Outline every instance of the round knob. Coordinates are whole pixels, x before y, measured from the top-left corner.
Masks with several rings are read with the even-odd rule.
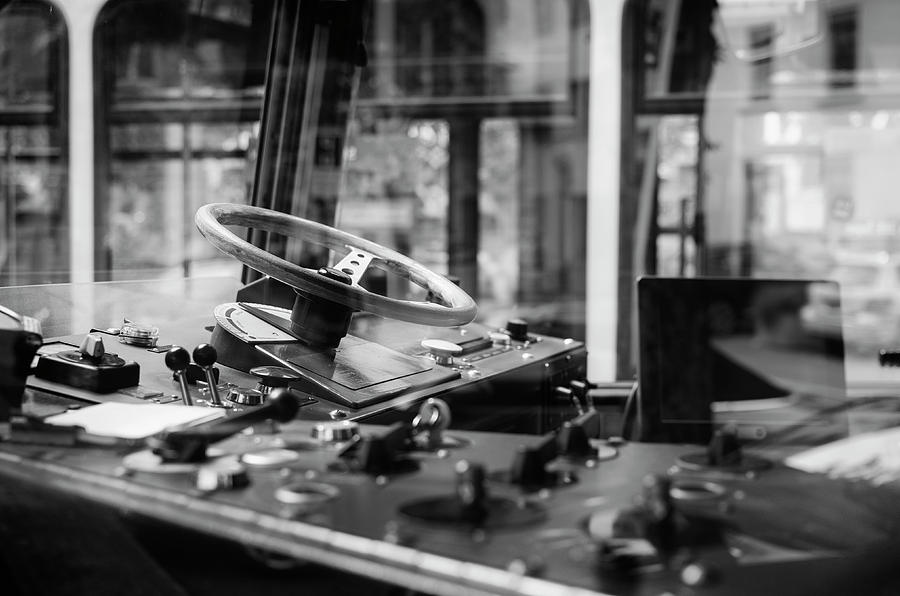
[[[180,346],[174,346],[167,351],[165,357],[165,364],[169,370],[176,372],[183,371],[188,368],[190,361],[190,356],[187,350]]]
[[[211,344],[202,344],[193,349],[193,361],[199,366],[204,368],[213,366],[217,360],[217,351]]]
[[[336,422],[322,422],[315,424],[312,430],[312,437],[317,441],[323,443],[332,443],[349,441],[359,434],[359,426],[357,422],[347,420]]]
[[[524,319],[518,318],[508,320],[506,326],[506,330],[511,339],[518,341],[528,341],[528,324]]]
[[[421,342],[421,346],[429,351],[430,356],[434,358],[435,362],[440,365],[449,366],[453,364],[453,357],[461,354],[463,350],[459,345],[448,341],[437,339],[426,339]]]
[[[260,405],[264,402],[265,398],[262,392],[255,389],[244,388],[240,387],[235,387],[230,389],[226,399],[233,403],[248,406],[256,406]]]
[[[219,459],[200,467],[197,471],[195,482],[196,487],[202,491],[211,491],[246,487],[250,482],[246,467],[236,461]]]
[[[302,378],[299,374],[292,370],[284,367],[272,366],[259,366],[250,369],[249,373],[259,378],[257,389],[265,394],[278,387],[287,387],[293,382]]]

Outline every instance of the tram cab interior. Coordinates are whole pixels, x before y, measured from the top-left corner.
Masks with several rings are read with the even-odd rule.
[[[4,593],[45,594],[421,593],[425,594],[890,593],[900,587],[896,570],[900,371],[900,208],[893,195],[900,131],[900,3],[882,0],[0,0],[0,566]]]

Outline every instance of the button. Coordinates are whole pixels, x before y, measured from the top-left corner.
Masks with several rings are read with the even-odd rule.
[[[499,332],[492,332],[488,335],[494,346],[509,346],[511,342],[510,337],[507,333]]]
[[[457,344],[448,341],[437,339],[426,339],[421,342],[421,346],[429,351],[429,355],[434,359],[437,364],[447,366],[453,365],[453,357],[459,355],[463,352],[463,348]]]
[[[332,443],[349,441],[359,434],[359,424],[353,421],[346,420],[337,422],[322,422],[315,424],[312,430],[312,437],[317,441],[323,443]]]
[[[259,378],[257,389],[265,394],[278,387],[287,387],[293,382],[302,378],[297,372],[287,368],[275,366],[259,366],[250,369],[249,373]]]

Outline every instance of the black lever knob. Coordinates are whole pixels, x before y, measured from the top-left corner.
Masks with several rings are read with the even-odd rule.
[[[181,372],[185,371],[190,363],[190,356],[187,350],[180,346],[174,346],[168,350],[165,356],[165,364],[172,372]]]
[[[217,352],[214,346],[207,344],[202,344],[193,349],[193,359],[196,364],[202,368],[206,379],[210,396],[210,406],[219,407],[225,407],[218,392],[217,380],[213,371],[213,367],[217,360]]]
[[[187,350],[180,346],[175,346],[168,350],[165,356],[165,363],[168,369],[173,371],[173,375],[179,384],[182,398],[184,405],[192,406],[193,402],[190,393],[186,376],[186,371],[190,363],[190,356]]]
[[[204,343],[196,347],[193,351],[193,359],[195,363],[203,368],[212,367],[217,361],[217,352],[214,346]]]

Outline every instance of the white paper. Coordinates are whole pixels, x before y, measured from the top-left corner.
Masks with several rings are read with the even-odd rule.
[[[900,477],[900,428],[889,428],[843,439],[790,456],[784,461],[787,466],[807,472],[828,474],[832,477],[867,480],[877,485],[897,481]]]
[[[222,416],[224,411],[201,407],[167,404],[134,404],[110,402],[72,410],[46,418],[45,423],[61,426],[78,426],[84,428],[85,432],[92,435],[125,439],[142,439],[170,428],[202,422]]]

